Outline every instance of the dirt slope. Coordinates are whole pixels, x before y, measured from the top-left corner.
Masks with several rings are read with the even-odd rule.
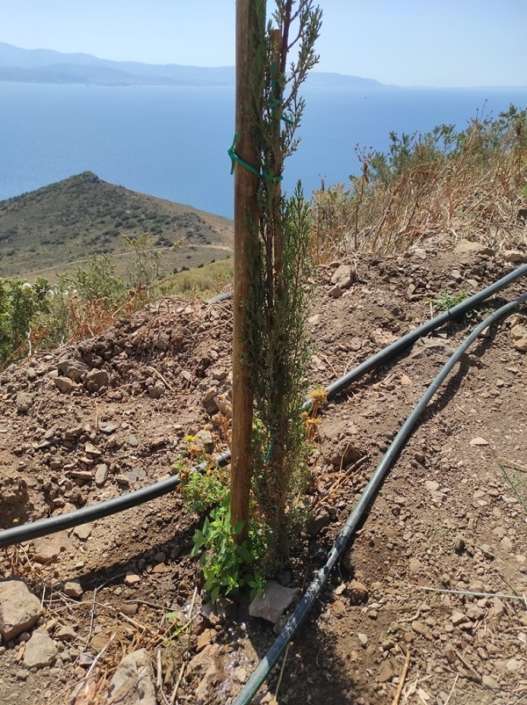
[[[392,704],[405,653],[409,653],[409,668],[400,702],[415,705],[512,705],[526,699],[527,610],[523,599],[468,596],[436,590],[467,591],[521,596],[527,593],[527,416],[525,412],[526,356],[513,346],[509,320],[482,338],[434,401],[387,480],[360,533],[289,652],[279,693],[279,703]],[[10,368],[0,376],[0,523],[4,526],[77,507],[165,477],[185,446],[184,435],[209,428],[218,452],[227,447],[231,317],[229,303],[214,305],[168,300],[124,322],[103,337]],[[42,599],[45,611],[41,621],[58,647],[53,663],[38,670],[24,666],[25,634],[0,648],[0,703],[23,705],[64,702],[84,677],[95,656],[111,641],[90,676],[91,702],[102,702],[107,682],[122,654],[143,646],[161,657],[157,668],[169,699],[183,662],[188,661],[176,696],[179,703],[225,703],[237,692],[274,638],[272,628],[247,616],[247,603],[220,605],[212,611],[203,604],[196,563],[188,554],[198,517],[188,514],[176,494],[75,531],[2,553],[1,574],[23,576]],[[468,253],[431,239],[405,257],[356,259],[357,281],[337,299],[330,280],[337,263],[319,269],[310,323],[313,343],[311,382],[326,384],[373,352],[429,317],[438,296],[478,290],[511,269],[510,261],[482,250]],[[285,585],[304,587],[324,556],[387,445],[439,367],[483,311],[469,321],[456,322],[417,344],[403,357],[361,381],[321,413],[320,436],[312,458],[314,522],[289,571],[277,577]],[[192,627],[179,637],[166,631],[167,611]],[[487,310],[526,288],[520,281],[487,306]],[[350,468],[340,461],[351,443],[361,461]],[[81,379],[76,386],[55,381],[59,369]],[[79,581],[84,594],[65,594],[66,581]],[[260,702],[272,702],[263,689]],[[275,692],[276,672],[269,687]]]

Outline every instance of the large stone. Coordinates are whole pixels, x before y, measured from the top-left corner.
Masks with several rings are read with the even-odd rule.
[[[86,387],[90,391],[99,391],[103,387],[107,387],[110,381],[108,373],[105,370],[93,369],[86,375],[85,382]]]
[[[0,633],[4,640],[8,641],[14,638],[23,632],[27,631],[33,627],[37,621],[41,613],[41,607],[40,600],[34,595],[29,590],[24,582],[16,580],[5,581],[0,582]]]
[[[517,350],[521,352],[527,352],[527,325],[523,324],[515,324],[511,329],[511,335],[513,347]]]
[[[251,603],[249,607],[249,614],[253,617],[261,618],[276,624],[282,615],[292,603],[298,593],[297,589],[284,587],[280,584],[273,581],[269,581],[261,595],[256,596]]]
[[[151,657],[144,648],[126,655],[121,661],[111,681],[108,703],[112,705],[156,705],[156,697]]]
[[[67,377],[58,376],[54,380],[55,385],[59,390],[60,392],[65,393],[69,393],[74,390],[77,386],[77,384]]]
[[[57,366],[58,372],[61,377],[66,377],[75,382],[81,382],[88,370],[89,369],[87,365],[81,361],[64,359],[60,361]]]
[[[66,550],[71,547],[71,543],[65,531],[59,533],[39,538],[33,542],[33,557],[35,561],[44,564],[48,564],[52,563],[60,556],[61,552]]]
[[[340,288],[341,290],[349,288],[353,282],[355,278],[355,273],[351,265],[341,264],[335,271],[332,276],[331,281],[332,284]]]
[[[53,664],[58,652],[57,644],[50,637],[45,631],[35,631],[29,640],[26,644],[24,652],[24,664],[30,668],[39,668]]]

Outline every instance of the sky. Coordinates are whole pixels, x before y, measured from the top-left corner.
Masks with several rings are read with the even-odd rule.
[[[324,23],[318,48],[321,58],[319,69],[373,78],[384,83],[411,86],[514,86],[527,84],[527,0],[318,0],[324,12]],[[27,48],[46,48],[69,52],[84,52],[110,59],[206,66],[232,65],[234,61],[234,0],[0,0],[0,41]]]

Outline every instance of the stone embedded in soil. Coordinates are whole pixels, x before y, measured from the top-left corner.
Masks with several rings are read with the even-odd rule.
[[[58,362],[57,368],[59,376],[68,378],[75,382],[81,382],[83,378],[89,369],[87,365],[79,360],[70,360],[66,359]]]
[[[249,614],[253,617],[262,618],[274,624],[276,624],[282,615],[293,602],[298,592],[297,589],[285,587],[273,581],[269,581],[263,591],[261,595],[256,596],[252,601],[249,607]]]
[[[331,283],[336,286],[340,287],[340,289],[346,289],[350,287],[353,282],[355,278],[355,273],[353,269],[350,265],[342,264],[337,267],[331,278]]]
[[[58,388],[60,392],[66,394],[71,392],[77,388],[77,384],[67,377],[59,377],[54,378],[54,385]]]
[[[337,448],[331,458],[331,462],[334,468],[339,469],[344,469],[356,462],[363,457],[364,454],[362,450],[358,448],[352,443],[348,441],[343,441]]]
[[[483,446],[488,446],[489,442],[485,439],[481,437],[476,437],[470,440],[470,446],[474,447]]]
[[[348,584],[347,590],[349,597],[350,604],[354,605],[358,605],[367,602],[368,598],[368,590],[366,586],[361,582],[357,580],[353,580]]]
[[[413,631],[429,640],[432,640],[433,636],[431,631],[429,627],[423,622],[419,621],[412,622],[412,627]]]
[[[390,681],[396,674],[394,667],[390,660],[385,660],[382,664],[379,670],[377,680],[382,683]]]
[[[93,392],[98,391],[102,388],[108,386],[110,381],[108,373],[105,370],[93,369],[87,373],[85,380],[85,385],[88,390]]]
[[[41,607],[40,600],[33,594],[29,590],[24,582],[16,580],[8,580],[0,582],[0,633],[5,641],[9,641],[22,633],[27,631],[33,627],[37,621],[41,613]]]
[[[527,325],[521,324],[515,324],[511,329],[510,334],[511,332],[512,343],[513,347],[520,352],[524,353],[527,352]]]
[[[138,584],[141,580],[141,579],[140,575],[130,573],[126,575],[124,579],[124,583],[128,586],[134,586]]]
[[[16,408],[18,414],[27,414],[29,411],[33,403],[33,397],[30,393],[24,392],[18,392],[16,396],[15,402]]]
[[[368,638],[366,634],[364,633],[358,632],[357,635],[357,637],[360,643],[363,647],[366,647],[368,643]]]
[[[24,655],[24,664],[30,668],[39,668],[53,664],[58,652],[57,644],[50,637],[45,631],[35,631],[25,646]]]
[[[101,463],[96,466],[94,479],[95,483],[98,487],[102,487],[105,483],[107,479],[108,475],[108,467],[105,463]]]
[[[93,528],[91,524],[84,524],[79,526],[75,527],[73,531],[74,535],[82,541],[86,541],[90,536],[92,532],[92,528]]]
[[[66,550],[70,546],[70,542],[64,531],[50,536],[46,536],[36,539],[33,543],[33,556],[34,560],[40,563],[45,564],[53,563],[60,555],[62,551]]]
[[[67,596],[78,599],[83,595],[83,589],[79,582],[75,581],[67,581],[64,586],[64,592]]]
[[[200,680],[195,692],[195,705],[201,705],[209,700],[211,694],[219,684],[225,680],[225,674],[223,658],[220,652],[220,645],[216,644],[210,644],[193,657],[188,666],[187,671],[189,675],[200,674]]]
[[[111,681],[109,697],[107,702],[113,705],[156,705],[157,701],[154,682],[154,676],[151,657],[144,648],[126,655],[121,661]]]

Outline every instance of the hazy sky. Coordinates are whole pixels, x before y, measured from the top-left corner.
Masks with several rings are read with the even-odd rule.
[[[321,58],[320,69],[363,76],[394,84],[440,86],[527,85],[527,0],[319,0],[324,12],[324,25],[319,47]],[[132,59],[154,63],[173,63],[214,66],[234,63],[234,0],[0,0],[0,40],[28,48],[51,48],[63,51],[81,51],[112,59]]]

